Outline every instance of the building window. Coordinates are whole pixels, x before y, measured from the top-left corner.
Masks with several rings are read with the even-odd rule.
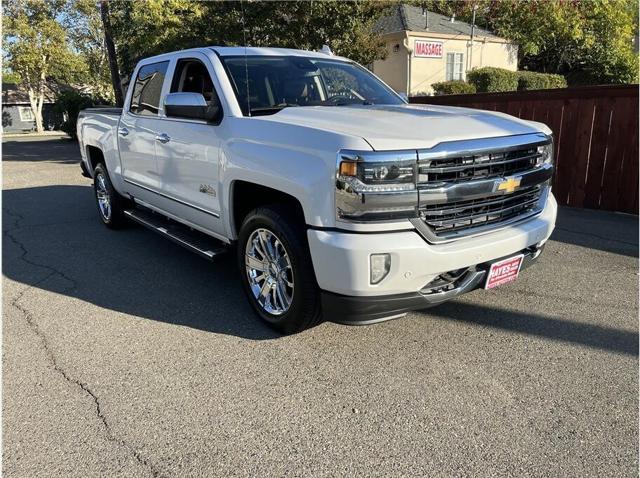
[[[455,80],[463,80],[463,73],[464,57],[463,53],[447,53],[446,66],[446,81]]]
[[[18,108],[20,119],[23,122],[33,122],[34,120],[34,116],[31,107],[29,107],[19,106]]]

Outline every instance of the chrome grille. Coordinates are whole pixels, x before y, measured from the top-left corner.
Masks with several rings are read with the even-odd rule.
[[[465,230],[504,222],[532,212],[537,210],[543,190],[543,186],[534,186],[507,195],[503,194],[470,200],[428,205],[420,208],[420,217],[436,236],[454,232],[459,233]]]
[[[456,182],[508,176],[529,170],[535,167],[540,156],[536,147],[525,147],[525,148],[509,151],[495,152],[439,158],[419,162],[419,184],[428,183],[431,187],[439,183]]]
[[[437,243],[488,231],[514,223],[539,213],[544,207],[554,166],[544,161],[544,148],[539,147],[549,145],[550,139],[544,135],[536,134],[444,143],[433,148],[418,151],[418,176],[417,180],[418,200],[418,217],[411,220],[421,234],[430,242]]]

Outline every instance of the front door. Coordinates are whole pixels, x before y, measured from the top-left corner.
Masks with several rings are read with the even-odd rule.
[[[159,135],[164,135],[164,142],[156,142],[156,156],[158,172],[161,178],[163,192],[172,199],[170,212],[208,231],[220,234],[224,233],[220,217],[219,184],[218,175],[220,147],[220,138],[218,134],[218,126],[205,121],[180,118],[171,118],[165,116],[158,131]],[[190,57],[178,60],[175,67],[170,92],[189,92],[202,94],[207,102],[218,101],[211,74],[206,66],[208,59]]]

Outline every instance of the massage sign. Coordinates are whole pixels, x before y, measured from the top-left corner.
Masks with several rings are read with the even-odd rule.
[[[442,58],[443,54],[443,43],[436,41],[428,41],[416,40],[414,44],[414,57],[425,58]]]

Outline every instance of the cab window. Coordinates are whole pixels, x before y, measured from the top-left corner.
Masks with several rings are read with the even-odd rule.
[[[130,111],[135,114],[146,116],[157,116],[159,111],[160,99],[162,89],[169,62],[167,61],[142,66],[139,70],[133,89],[130,106]]]
[[[194,59],[183,59],[178,61],[175,71],[170,92],[185,92],[198,93],[202,94],[208,106],[217,101],[217,97],[211,77],[206,67],[201,61]]]

